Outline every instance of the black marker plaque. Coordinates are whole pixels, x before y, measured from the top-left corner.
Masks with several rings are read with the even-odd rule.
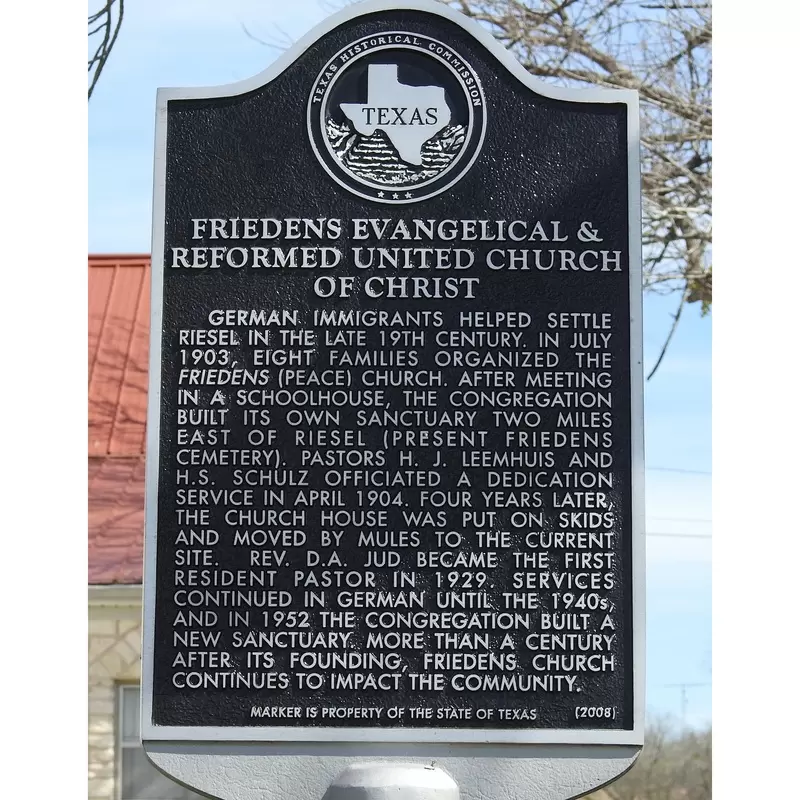
[[[634,459],[639,457],[637,374],[632,368],[632,273],[639,269],[630,209],[638,203],[630,170],[631,100],[539,90],[454,21],[423,11],[397,10],[357,16],[315,41],[268,78],[239,90],[162,101],[163,232],[156,230],[154,300],[160,400],[151,417],[149,567],[151,646],[145,652],[152,739],[178,728],[246,738],[314,738],[327,729],[340,738],[447,729],[451,741],[485,730],[496,740],[524,740],[528,732],[586,731],[572,741],[603,741],[603,732],[631,732],[639,709],[634,709]]]

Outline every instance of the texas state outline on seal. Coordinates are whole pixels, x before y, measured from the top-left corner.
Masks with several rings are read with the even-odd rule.
[[[339,108],[348,117],[359,134],[370,137],[379,129],[385,133],[403,161],[417,166],[422,164],[422,145],[446,127],[451,119],[451,112],[445,97],[445,88],[438,86],[413,86],[400,83],[397,76],[399,67],[395,64],[370,64],[368,68],[367,103],[342,103]]]

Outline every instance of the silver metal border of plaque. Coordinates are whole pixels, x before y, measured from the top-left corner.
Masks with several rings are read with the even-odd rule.
[[[645,569],[643,388],[642,335],[641,222],[638,95],[632,90],[569,89],[552,86],[535,78],[481,26],[438,2],[427,0],[366,0],[329,17],[306,34],[261,73],[246,80],[224,86],[192,88],[167,88],[158,90],[155,147],[152,250],[151,325],[147,435],[144,568],[141,735],[144,742],[173,742],[286,743],[333,744],[342,742],[381,743],[432,743],[576,745],[642,745],[644,741],[645,697]],[[370,13],[397,10],[416,10],[438,15],[463,28],[492,54],[519,82],[541,96],[564,101],[602,103],[621,103],[627,105],[629,268],[630,304],[632,556],[633,685],[634,725],[628,730],[555,729],[511,730],[382,728],[156,726],[152,722],[154,648],[157,511],[161,390],[163,267],[164,262],[167,104],[170,100],[230,97],[252,91],[275,79],[321,37],[347,21]]]

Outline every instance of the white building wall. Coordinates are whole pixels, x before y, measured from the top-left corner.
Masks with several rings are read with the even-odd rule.
[[[117,751],[116,720],[117,687],[121,682],[140,682],[141,635],[141,609],[135,606],[104,606],[92,604],[90,599],[89,613],[88,670],[88,800],[116,800]]]

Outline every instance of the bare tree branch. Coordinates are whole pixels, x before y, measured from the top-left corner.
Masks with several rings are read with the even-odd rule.
[[[275,23],[273,27],[278,34],[272,36],[271,40],[263,39],[251,33],[244,23],[240,23],[244,32],[249,38],[257,43],[275,50],[282,51],[286,50],[294,43],[294,39],[279,26]]]
[[[672,800],[711,800],[711,757],[711,731],[680,730],[666,718],[656,719],[648,724],[645,736],[645,745],[639,759],[629,772],[596,794],[589,795],[587,800]]]
[[[651,379],[660,365],[665,355],[679,322],[682,311],[687,301],[688,293],[688,288],[682,295],[679,306],[676,312],[673,316],[673,322],[669,332],[665,340],[658,358],[655,364],[647,377],[647,381]]]
[[[660,293],[679,292],[681,299],[675,321],[655,366],[660,366],[685,304],[700,302],[704,314],[712,307],[711,258],[711,185],[712,173],[711,52],[712,32],[710,3],[674,0],[638,3],[621,0],[445,0],[489,30],[500,42],[513,51],[525,68],[536,76],[569,86],[595,86],[636,90],[640,96],[643,215],[643,289]]]
[[[90,98],[115,44],[121,27],[124,11],[124,0],[107,0],[104,7],[88,16],[88,39],[96,42],[94,53],[89,57],[88,64],[89,81],[88,100]]]

